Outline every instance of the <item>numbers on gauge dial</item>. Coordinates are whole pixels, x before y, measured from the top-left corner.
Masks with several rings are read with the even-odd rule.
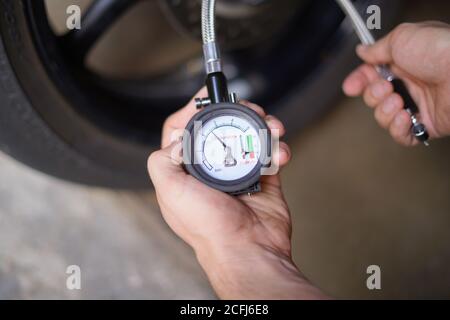
[[[239,117],[223,115],[212,119],[202,124],[202,127],[195,138],[195,161],[207,175],[213,178],[224,181],[230,181],[237,180],[246,176],[257,166],[261,151],[259,133],[256,128],[245,119]]]

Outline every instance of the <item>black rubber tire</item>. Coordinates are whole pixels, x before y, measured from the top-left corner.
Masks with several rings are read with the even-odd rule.
[[[105,134],[71,109],[64,97],[57,91],[54,84],[47,74],[36,51],[27,26],[24,11],[20,1],[12,0],[1,0],[0,5],[1,12],[0,21],[1,40],[0,45],[0,148],[14,158],[38,170],[60,178],[78,183],[117,188],[147,188],[152,187],[145,170],[147,157],[152,150],[147,146],[133,144]],[[88,153],[86,145],[92,150],[97,151]],[[37,111],[45,109],[45,113]]]
[[[0,88],[0,149],[25,164],[48,174],[70,181],[91,185],[118,188],[146,188],[151,187],[146,171],[146,160],[153,147],[131,142],[116,136],[109,135],[98,128],[91,122],[74,112],[47,74],[37,53],[28,29],[24,10],[20,0],[0,0]],[[290,134],[295,133],[327,110],[340,91],[340,82],[357,61],[353,52],[357,39],[351,35],[336,51],[336,56],[320,68],[307,83],[303,83],[299,86],[297,95],[277,106],[276,115],[284,121]],[[398,4],[388,4],[392,9],[392,16],[397,9]],[[159,137],[155,137],[154,148],[158,145]],[[384,21],[393,21],[391,17],[384,16]]]

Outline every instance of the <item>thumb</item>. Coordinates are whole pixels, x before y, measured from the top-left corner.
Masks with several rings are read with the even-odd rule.
[[[364,61],[369,64],[375,65],[388,64],[392,62],[392,52],[391,37],[392,36],[388,35],[375,43],[375,44],[367,46],[363,45],[359,45],[356,50],[359,57]]]
[[[182,166],[182,144],[180,140],[175,142],[163,149],[153,152],[148,159],[148,171],[151,179],[156,189],[164,188],[167,186],[174,186],[176,182],[184,179],[187,175]]]

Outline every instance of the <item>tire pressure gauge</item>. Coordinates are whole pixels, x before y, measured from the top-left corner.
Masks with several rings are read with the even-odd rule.
[[[225,102],[208,106],[196,115],[187,126],[183,146],[183,155],[186,170],[193,176],[209,186],[224,192],[236,195],[246,193],[254,193],[260,191],[259,182],[261,171],[266,166],[270,164],[271,142],[270,131],[265,123],[256,112],[240,104]]]
[[[206,81],[209,98],[196,99],[197,108],[202,109],[187,125],[183,139],[183,157],[184,165],[188,173],[207,185],[218,190],[234,195],[259,192],[260,188],[259,180],[264,167],[270,165],[271,153],[271,138],[270,131],[265,122],[257,113],[245,106],[238,104],[235,94],[229,94],[226,77],[223,72],[219,49],[216,42],[215,27],[215,0],[203,0],[202,7],[202,28],[204,57],[207,76]]]

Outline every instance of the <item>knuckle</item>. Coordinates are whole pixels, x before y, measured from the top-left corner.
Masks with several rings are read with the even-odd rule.
[[[405,135],[403,131],[403,128],[400,128],[394,124],[392,124],[389,128],[389,132],[394,141],[400,145],[404,146],[408,146],[409,145],[409,141],[408,136]]]
[[[147,163],[148,169],[150,170],[156,166],[159,162],[161,158],[161,151],[160,150],[152,152],[148,158]]]
[[[262,115],[266,115],[265,110],[260,106],[255,104],[251,104],[251,108],[256,112]]]
[[[402,44],[401,40],[405,37],[402,36],[409,34],[414,31],[418,26],[417,24],[404,22],[404,23],[399,24],[390,34],[390,40],[391,46],[394,46],[394,44]]]
[[[379,106],[375,110],[374,115],[375,119],[381,128],[382,127],[383,129],[387,129],[389,125],[388,121],[382,113]]]
[[[392,132],[392,131],[390,132],[391,136],[396,143],[403,146],[408,146],[409,144],[406,138],[402,136],[397,132]]]
[[[374,108],[376,105],[377,104],[375,99],[373,97],[371,93],[371,90],[369,86],[364,92],[363,97],[363,98],[365,102],[369,107]]]
[[[391,98],[396,110],[400,110],[403,109],[404,105],[404,102],[402,97],[397,93],[393,93]]]
[[[171,130],[170,130],[172,126],[170,121],[171,120],[167,119],[163,122],[162,131],[162,137],[165,138],[166,138],[168,134]]]
[[[265,118],[266,121],[268,122],[275,123],[279,126],[283,126],[282,122],[276,117],[272,115],[267,115]]]
[[[411,32],[411,31],[416,29],[417,28],[417,24],[405,22],[400,24],[393,30],[392,34],[392,38],[398,38],[398,37],[406,32]]]
[[[397,141],[399,140],[400,136],[399,132],[395,126],[396,125],[391,125],[389,128],[389,132],[393,139]]]
[[[265,116],[265,113],[264,108],[257,104],[251,102],[247,100],[240,100],[240,104],[244,105],[258,113]]]
[[[404,31],[405,29],[409,29],[415,25],[412,23],[406,22],[402,22],[404,23],[400,23],[395,29],[395,31]]]
[[[175,118],[174,114],[172,114],[166,118],[163,124],[163,126],[164,128],[170,126],[173,121],[174,121],[174,116]]]

